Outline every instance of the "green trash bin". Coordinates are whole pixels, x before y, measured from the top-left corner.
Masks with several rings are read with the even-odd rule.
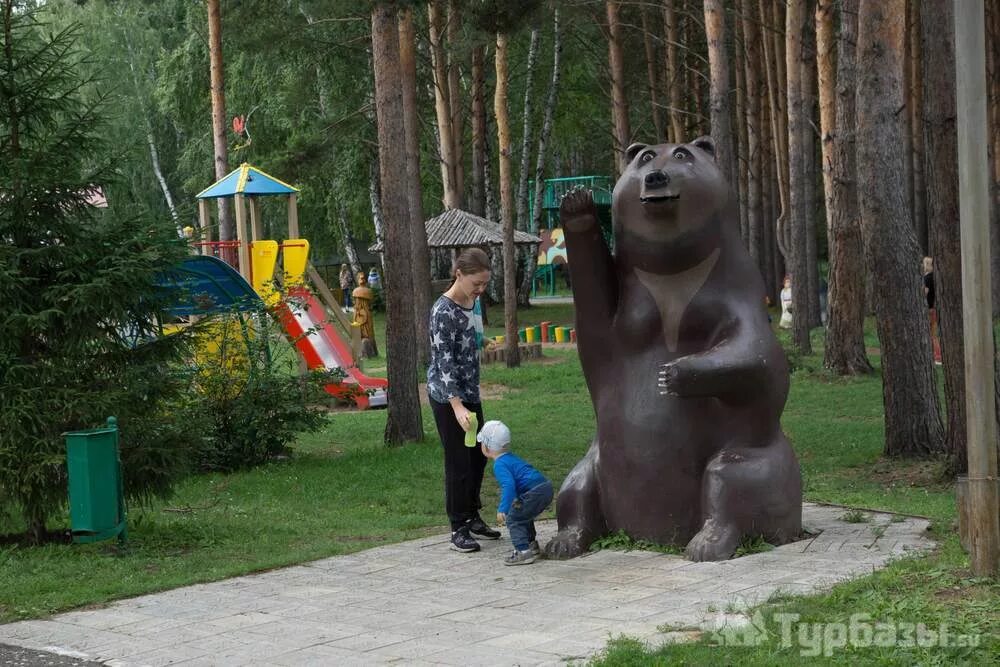
[[[118,432],[116,418],[110,417],[106,428],[63,433],[66,441],[72,540],[77,543],[89,543],[117,537],[121,543],[126,540],[127,534],[121,470],[118,445]]]

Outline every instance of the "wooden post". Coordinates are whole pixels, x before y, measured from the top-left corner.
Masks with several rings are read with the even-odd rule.
[[[991,292],[989,214],[989,178],[984,29],[985,17],[983,0],[954,0],[960,215],[967,421],[969,523],[968,540],[972,570],[976,576],[996,576],[1000,567],[1000,517],[998,510],[997,451],[997,431],[994,390],[994,353],[991,324]]]
[[[288,239],[296,239],[300,238],[299,231],[297,209],[297,197],[296,193],[290,193],[288,201]]]
[[[252,273],[250,261],[250,255],[246,235],[246,208],[244,195],[240,194],[234,195],[235,205],[235,216],[236,236],[238,243],[238,252],[239,272],[247,281],[252,283]]]
[[[250,205],[249,210],[250,216],[251,238],[254,242],[261,240],[263,236],[262,211],[259,197],[250,197],[249,200]]]
[[[212,240],[210,215],[209,210],[209,203],[207,199],[200,199],[198,203],[199,209],[199,222],[201,233],[201,241],[208,242]],[[201,254],[212,254],[207,251],[206,246],[200,246],[201,250]]]

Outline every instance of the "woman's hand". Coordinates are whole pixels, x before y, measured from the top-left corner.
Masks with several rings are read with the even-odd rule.
[[[452,402],[452,406],[456,420],[463,430],[467,432],[471,426],[471,413],[460,401]]]

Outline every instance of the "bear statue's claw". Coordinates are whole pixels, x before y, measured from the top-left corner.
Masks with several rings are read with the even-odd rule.
[[[740,532],[735,526],[727,525],[721,525],[711,518],[706,520],[704,526],[690,541],[685,550],[685,557],[694,562],[727,560],[731,557],[739,544]]]
[[[674,362],[661,364],[657,385],[660,395],[679,395],[679,380],[678,382],[679,370]]]
[[[564,560],[574,558],[582,554],[586,551],[580,531],[569,529],[560,530],[552,540],[547,543],[544,549],[544,553],[548,559],[559,560]]]

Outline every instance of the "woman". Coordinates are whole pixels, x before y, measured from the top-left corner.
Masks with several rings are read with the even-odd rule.
[[[347,263],[341,265],[339,276],[339,282],[343,295],[343,305],[346,310],[350,310],[352,306],[351,294],[352,280],[351,270]]]
[[[431,354],[427,384],[429,400],[444,450],[446,507],[452,530],[451,549],[462,552],[476,552],[481,548],[475,537],[498,540],[500,533],[486,525],[478,514],[481,507],[480,490],[487,459],[478,447],[467,447],[464,443],[465,432],[471,428],[473,413],[480,429],[484,421],[479,392],[479,357],[476,341],[477,334],[474,307],[476,300],[485,289],[491,277],[489,257],[477,247],[462,252],[456,259],[453,284],[433,305],[430,317]]]

